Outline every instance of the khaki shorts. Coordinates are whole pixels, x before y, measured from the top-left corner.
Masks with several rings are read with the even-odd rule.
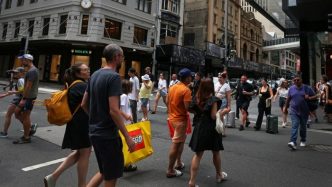
[[[174,129],[174,135],[172,139],[172,142],[175,143],[180,143],[185,142],[186,138],[187,121],[180,122],[176,121],[170,121],[170,123]]]

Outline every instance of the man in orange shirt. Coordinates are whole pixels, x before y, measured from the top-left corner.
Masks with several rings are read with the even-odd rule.
[[[180,78],[180,82],[170,87],[167,100],[169,123],[173,126],[174,130],[174,135],[172,139],[172,144],[170,148],[169,155],[169,164],[167,172],[166,177],[170,178],[182,176],[183,173],[180,170],[184,169],[184,164],[181,160],[181,156],[183,151],[184,143],[186,138],[187,118],[187,114],[190,102],[191,102],[191,91],[188,86],[191,82],[192,77],[191,76],[191,71],[186,68],[182,68],[178,74]]]

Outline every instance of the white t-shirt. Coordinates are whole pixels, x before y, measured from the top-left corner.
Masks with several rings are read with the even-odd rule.
[[[129,98],[126,94],[122,94],[120,98],[121,99],[120,103],[120,107],[121,111],[127,114],[132,115],[131,109],[130,106]],[[124,119],[124,118],[125,117],[121,116],[123,120],[125,125],[130,124],[131,124],[131,121],[129,120]]]
[[[228,83],[225,83],[221,85],[220,82],[218,82],[215,87],[215,93],[218,98],[222,98],[221,99],[226,97],[226,92],[230,91],[231,89]]]
[[[170,87],[179,82],[179,80],[171,80],[171,83],[170,81],[169,87]]]
[[[158,90],[162,88],[164,88],[160,91],[164,91],[162,92],[167,93],[167,83],[165,79],[161,80],[163,79],[159,79],[158,84]]]
[[[128,94],[130,100],[137,100],[137,93],[139,92],[140,86],[139,81],[137,77],[138,76],[135,76],[130,78],[130,82],[132,83],[132,92]]]
[[[279,87],[277,90],[279,94],[279,97],[287,98],[288,94],[288,89]]]

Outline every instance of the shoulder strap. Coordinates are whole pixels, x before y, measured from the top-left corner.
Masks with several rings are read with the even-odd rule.
[[[72,82],[72,84],[67,88],[68,90],[77,83],[82,82],[84,81],[80,80],[74,80],[76,81]],[[81,104],[78,104],[78,105],[72,115],[73,117],[75,114],[79,109]]]
[[[71,83],[71,85],[67,88],[69,89],[77,83],[80,82],[84,82],[81,80],[75,80],[75,81]]]

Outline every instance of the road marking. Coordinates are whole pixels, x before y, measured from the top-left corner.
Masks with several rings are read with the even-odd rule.
[[[44,167],[55,164],[62,162],[67,158],[65,157],[60,159],[59,159],[43,163],[27,167],[21,169],[24,171],[29,171]]]
[[[162,106],[158,106],[158,108],[161,108],[166,109],[167,107]]]
[[[59,89],[55,89],[45,88],[39,88],[38,90],[42,92],[51,93],[58,91],[59,91]]]
[[[313,129],[307,129],[307,131],[315,132],[328,134],[332,134],[332,132],[330,131],[321,130]]]

